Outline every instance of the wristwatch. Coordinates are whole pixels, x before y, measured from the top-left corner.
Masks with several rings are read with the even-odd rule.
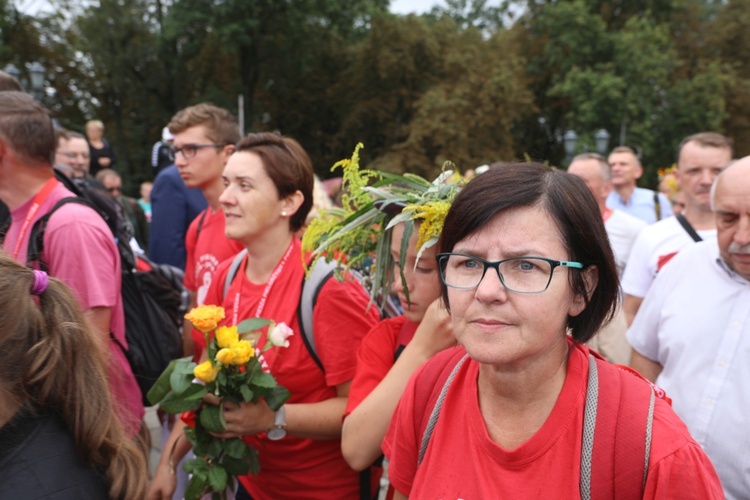
[[[285,406],[281,406],[277,412],[275,412],[275,416],[274,425],[267,432],[268,439],[273,441],[277,441],[283,439],[287,435],[286,426]]]

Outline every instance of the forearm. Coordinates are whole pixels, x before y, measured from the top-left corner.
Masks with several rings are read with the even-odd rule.
[[[342,418],[346,405],[346,396],[338,396],[321,402],[308,404],[289,404],[285,405],[288,434],[293,436],[321,440],[337,439],[341,437],[342,423]]]
[[[638,311],[643,300],[643,298],[630,295],[626,295],[623,302],[623,309],[628,327],[631,326]]]
[[[645,378],[654,383],[661,372],[663,368],[662,365],[655,361],[653,361],[644,356],[633,349],[630,360],[630,366],[641,374]]]
[[[177,416],[171,433],[163,448],[159,463],[159,467],[166,467],[171,473],[177,465],[188,452],[191,448],[191,444],[184,435],[184,431],[186,424]]]
[[[342,453],[349,466],[356,470],[362,470],[372,464],[375,459],[381,455],[381,445],[387,431],[395,409],[410,377],[429,357],[410,344],[404,350],[398,360],[380,383],[345,420],[342,433]]]
[[[109,353],[110,329],[111,308],[107,307],[94,307],[84,311],[84,316],[89,324],[96,334],[97,339],[99,339],[101,348],[103,353]]]

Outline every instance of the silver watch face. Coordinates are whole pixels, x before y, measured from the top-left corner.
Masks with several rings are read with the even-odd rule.
[[[286,436],[287,432],[284,428],[277,427],[270,429],[267,433],[268,439],[275,441],[283,438]]]

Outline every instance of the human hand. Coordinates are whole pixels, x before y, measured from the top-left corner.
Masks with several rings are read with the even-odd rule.
[[[420,353],[428,358],[441,351],[456,344],[456,340],[453,334],[452,323],[450,315],[444,306],[442,299],[438,298],[430,304],[409,345]]]
[[[160,463],[152,480],[147,491],[146,500],[171,500],[177,484],[177,479],[175,474],[169,471],[169,464]]]
[[[98,160],[99,165],[104,168],[108,168],[111,164],[111,159],[107,157],[99,157]]]
[[[231,401],[225,400],[223,404],[224,417],[226,422],[225,430],[221,433],[212,433],[213,436],[220,438],[227,439],[262,433],[273,427],[275,419],[275,413],[270,408],[265,401],[262,400],[257,403],[250,403],[242,402],[238,404]],[[207,395],[202,399],[207,403],[217,405],[221,404],[221,400],[213,395]]]

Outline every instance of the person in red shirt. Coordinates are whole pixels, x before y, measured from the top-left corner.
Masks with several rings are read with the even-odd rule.
[[[354,375],[357,350],[362,339],[378,319],[376,308],[368,308],[369,298],[362,287],[351,279],[327,281],[320,291],[313,313],[315,345],[323,370],[315,364],[301,337],[297,312],[305,272],[300,244],[294,233],[302,227],[312,203],[313,172],[310,158],[295,140],[275,134],[249,134],[239,142],[222,175],[224,188],[220,201],[226,215],[226,235],[242,244],[247,253],[225,296],[223,288],[232,259],[219,265],[206,295],[206,303],[222,305],[227,313],[223,324],[231,325],[250,317],[262,317],[285,323],[294,331],[288,348],[263,352],[262,363],[292,395],[286,404],[275,414],[265,402],[236,405],[224,402],[225,431],[219,437],[241,437],[259,450],[260,474],[240,478],[241,487],[237,497],[268,498],[356,498],[359,492],[359,474],[347,466],[341,454],[340,441],[342,418],[351,381]],[[148,494],[149,499],[171,498],[176,478],[168,469],[190,448],[187,439],[180,439],[185,424],[179,421],[169,439],[163,455]],[[264,345],[266,333],[262,333],[257,345]]]
[[[393,260],[403,273],[405,281],[401,277],[401,272],[394,272],[394,282],[391,291],[397,295],[404,309],[404,315],[384,320],[366,335],[358,352],[357,369],[348,398],[342,434],[342,452],[349,465],[356,470],[363,470],[372,464],[381,454],[381,444],[400,396],[410,376],[419,366],[441,350],[455,344],[448,315],[440,300],[440,285],[434,246],[426,249],[417,260],[418,233],[414,232],[409,241],[405,262],[399,262],[401,245],[404,234],[404,224],[400,223],[393,228],[391,254]],[[408,288],[408,301],[405,295]]]
[[[619,291],[617,271],[597,204],[582,180],[539,164],[508,164],[497,166],[471,181],[456,197],[446,217],[437,254],[444,303],[448,309],[458,347],[443,351],[424,364],[408,383],[385,438],[383,449],[390,461],[389,476],[397,498],[609,498],[616,496],[646,498],[723,498],[721,484],[710,461],[666,401],[641,377],[621,370],[590,354],[584,344],[613,316]],[[592,433],[590,417],[584,418],[595,402],[598,406]],[[642,412],[643,418],[631,418],[633,409]],[[602,457],[611,457],[611,467],[603,465]]]
[[[233,256],[243,248],[240,243],[225,236],[225,219],[219,199],[224,189],[222,172],[240,137],[239,128],[235,119],[227,110],[208,104],[203,103],[180,110],[169,122],[168,129],[174,136],[169,152],[187,188],[200,188],[209,206],[195,218],[188,228],[185,239],[186,257],[184,284],[190,295],[192,305],[203,304],[214,273],[221,262]],[[196,361],[200,356],[200,351],[194,351],[194,341],[199,341],[203,336],[186,321],[184,331],[193,335],[184,335],[185,354],[194,354]],[[151,237],[159,238],[158,234]]]

